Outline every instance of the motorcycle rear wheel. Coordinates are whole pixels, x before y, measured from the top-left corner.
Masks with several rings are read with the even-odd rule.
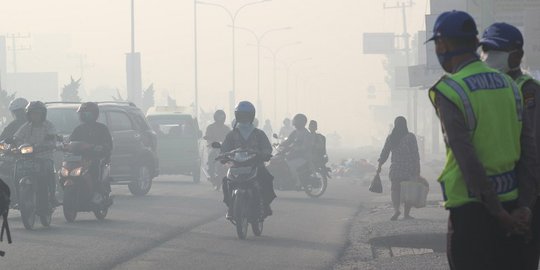
[[[20,189],[20,206],[21,218],[25,229],[29,230],[33,230],[35,224],[36,214],[36,194],[31,186],[23,185]]]
[[[236,196],[234,201],[233,208],[234,218],[238,237],[242,240],[246,239],[249,225],[246,208],[244,204],[244,199],[240,196]]]
[[[44,215],[40,215],[40,221],[43,227],[49,227],[52,221],[52,211],[48,211],[50,212]]]
[[[252,230],[255,236],[260,236],[262,235],[263,227],[263,221],[256,221],[258,222],[254,222],[251,224]]]
[[[305,185],[304,190],[307,195],[312,198],[317,198],[323,195],[324,194],[328,184],[327,181],[328,181],[326,175],[319,172],[317,172],[316,175],[320,182],[319,182],[317,187],[310,186],[306,186]]]
[[[70,188],[66,188],[64,192],[63,209],[63,213],[65,218],[67,222],[71,223],[74,222],[77,216],[77,209],[76,211],[77,203],[77,194],[74,189]]]
[[[100,221],[105,219],[108,213],[108,208],[101,208],[103,209],[95,210],[93,212],[94,214],[97,219],[100,220]]]

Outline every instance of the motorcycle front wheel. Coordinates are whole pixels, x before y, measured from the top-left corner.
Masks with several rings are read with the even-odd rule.
[[[323,195],[325,191],[327,188],[328,183],[327,182],[327,177],[326,175],[319,172],[318,171],[315,175],[318,181],[315,182],[305,186],[304,190],[307,195],[312,198],[317,198]]]
[[[76,190],[72,187],[64,189],[63,211],[64,216],[66,220],[66,221],[70,223],[75,221],[77,214],[77,194]]]
[[[249,224],[247,215],[247,211],[243,196],[235,196],[234,199],[233,210],[237,233],[238,237],[243,240],[246,239]]]
[[[50,211],[46,214],[42,215],[40,215],[40,221],[43,227],[49,227],[52,221],[52,211]]]
[[[21,217],[24,227],[28,230],[33,230],[35,222],[36,214],[36,194],[33,189],[31,185],[22,185],[20,188],[20,204],[19,208],[21,213]]]

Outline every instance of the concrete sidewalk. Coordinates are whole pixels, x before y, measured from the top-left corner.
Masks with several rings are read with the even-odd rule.
[[[333,270],[372,269],[430,269],[449,269],[446,257],[446,233],[448,212],[440,205],[441,193],[433,193],[428,196],[428,207],[412,210],[410,214],[416,218],[412,220],[389,221],[393,213],[389,195],[382,195],[364,194],[372,197],[369,204],[360,212],[351,225],[349,239],[349,245],[345,250],[339,262],[334,266]]]

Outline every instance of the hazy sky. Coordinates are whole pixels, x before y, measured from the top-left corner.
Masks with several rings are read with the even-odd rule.
[[[378,92],[387,91],[380,56],[362,55],[362,32],[402,32],[401,11],[395,9],[383,10],[383,1],[363,0],[274,0],[245,8],[238,16],[237,25],[250,28],[259,33],[273,28],[292,27],[292,30],[270,33],[262,43],[274,49],[286,43],[301,41],[301,45],[286,48],[279,54],[278,87],[278,118],[283,119],[287,110],[285,104],[285,64],[299,59],[313,58],[309,61],[299,62],[291,67],[289,79],[289,113],[304,112],[311,118],[319,120],[321,130],[325,132],[339,131],[348,142],[358,145],[369,143],[370,131],[362,127],[371,126],[366,89],[368,85],[375,85]],[[2,11],[0,18],[0,34],[14,33],[31,34],[33,39],[21,42],[32,46],[32,50],[19,52],[19,71],[60,71],[60,83],[65,85],[70,75],[79,76],[80,72],[78,54],[85,54],[88,65],[85,69],[87,91],[100,87],[125,89],[125,55],[130,49],[130,0],[57,0],[51,1],[31,0],[1,1]],[[142,54],[143,86],[153,83],[159,92],[167,91],[183,105],[191,104],[193,96],[193,1],[165,0],[136,1],[136,50]],[[199,36],[199,83],[201,108],[208,110],[228,107],[227,93],[231,88],[231,42],[230,19],[222,9],[212,6],[198,5]],[[238,30],[237,35],[237,99],[256,100],[256,48],[247,45],[256,43],[251,34]],[[263,50],[261,88],[265,118],[273,117],[273,68],[269,53]],[[427,0],[415,1],[415,5],[408,13],[408,26],[412,33],[423,27]],[[234,10],[250,0],[206,0],[210,2],[222,4]],[[8,70],[12,59],[8,54]],[[379,92],[378,97],[388,96]]]

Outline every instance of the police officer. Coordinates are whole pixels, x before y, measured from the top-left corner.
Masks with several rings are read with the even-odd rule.
[[[540,119],[540,111],[536,105],[536,100],[538,100],[540,93],[540,83],[527,74],[523,72],[520,66],[524,53],[523,49],[524,41],[522,34],[516,27],[506,23],[495,23],[488,27],[484,32],[480,43],[482,50],[482,58],[489,66],[509,75],[514,79],[520,90],[523,96],[525,105],[524,116],[528,118],[532,123],[537,123]],[[520,217],[527,223],[531,222],[531,208],[532,212],[531,237],[525,246],[519,261],[520,265],[517,269],[538,269],[540,254],[540,204],[538,199],[540,183],[538,183],[539,178],[538,171],[536,171],[536,177],[532,179],[525,179],[519,182],[520,187],[519,192],[519,209],[512,214]],[[540,145],[540,124],[535,126],[534,134],[537,150]],[[525,181],[527,180],[537,180],[535,181]]]
[[[508,214],[517,208],[518,184],[516,177],[516,165],[522,156],[521,149],[534,148],[534,141],[529,138],[522,138],[522,128],[527,131],[531,123],[522,117],[523,103],[521,94],[511,78],[489,67],[481,61],[476,53],[478,44],[476,23],[470,15],[462,11],[443,12],[436,20],[433,31],[433,36],[427,41],[434,41],[439,62],[442,67],[448,74],[442,77],[429,91],[429,96],[441,121],[447,147],[447,161],[439,180],[441,184],[446,208],[449,210],[448,248],[447,252],[451,269],[517,269],[514,264],[518,251],[511,238],[505,237],[510,232],[524,232],[527,228],[526,224]]]
[[[270,158],[273,150],[268,138],[263,131],[255,127],[253,123],[256,111],[252,103],[247,101],[240,101],[235,109],[235,115],[236,123],[233,130],[226,136],[221,148],[221,152],[225,153],[241,147],[253,149],[261,154],[262,159],[259,165],[258,178],[262,191],[261,191],[265,207],[264,211],[266,216],[272,215],[270,204],[276,196],[273,187],[273,176],[269,173],[264,164],[266,157]],[[231,192],[228,186],[228,183],[224,180],[222,189],[224,197],[224,202],[228,208],[226,219],[232,218],[232,205]]]
[[[27,122],[25,109],[28,104],[27,100],[23,98],[17,98],[10,102],[8,109],[11,113],[14,120],[7,125],[0,135],[0,141],[8,139],[12,139],[15,134],[20,128],[21,126]]]
[[[110,185],[108,181],[104,184],[102,177],[99,173],[105,168],[106,164],[110,163],[110,159],[113,148],[113,141],[108,127],[104,124],[97,122],[100,113],[98,105],[93,102],[86,102],[81,104],[77,110],[81,124],[75,128],[70,137],[70,141],[75,141],[87,143],[93,145],[94,149],[90,149],[85,153],[83,153],[83,157],[88,158],[92,163],[89,170],[89,173],[96,188],[92,201],[97,204],[102,203],[110,192]],[[106,203],[112,203],[109,199]]]

